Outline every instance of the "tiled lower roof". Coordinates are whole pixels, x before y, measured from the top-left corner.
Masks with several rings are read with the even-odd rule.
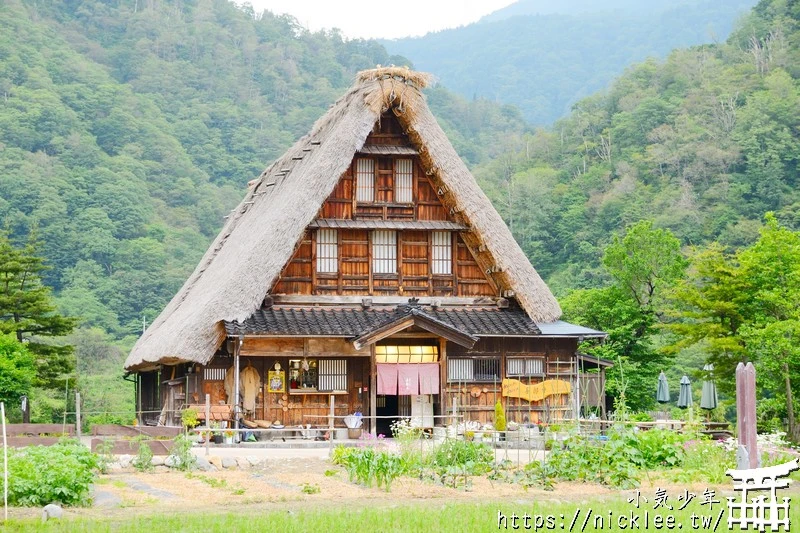
[[[467,334],[475,336],[541,336],[541,331],[522,309],[516,307],[503,309],[496,307],[469,308],[465,307],[417,307],[400,305],[396,306],[354,307],[313,307],[277,306],[260,309],[244,322],[225,322],[227,335],[313,336],[357,337],[410,315],[414,309],[417,316],[424,316],[442,323]]]

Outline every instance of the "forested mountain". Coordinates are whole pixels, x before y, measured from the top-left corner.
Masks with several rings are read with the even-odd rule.
[[[731,250],[754,242],[766,210],[776,211],[779,220],[795,230],[800,226],[800,191],[798,187],[800,155],[800,61],[800,3],[777,0],[763,0],[724,43],[674,51],[665,61],[650,60],[631,67],[608,90],[578,102],[570,116],[525,138],[515,154],[508,154],[474,170],[535,266],[561,294],[572,288],[600,286],[605,282],[599,270],[599,260],[613,233],[644,217],[654,220],[656,226],[671,229],[683,244],[699,245],[715,240]]]
[[[290,17],[256,13],[223,0],[127,1],[9,1],[0,7],[0,212],[13,239],[20,243],[35,228],[50,268],[44,280],[56,289],[62,310],[118,336],[141,331],[142,320],[152,320],[186,278],[223,222],[223,216],[241,199],[246,184],[309,128],[351,83],[357,70],[407,59],[390,57],[377,42],[344,39],[336,33],[307,33]],[[467,103],[440,88],[432,90],[428,96],[461,153],[473,164],[505,150],[504,138],[521,134],[526,126],[517,110],[483,102]]]
[[[557,14],[562,15],[572,15],[607,12],[630,13],[634,12],[645,13],[655,16],[669,9],[694,4],[697,0],[650,0],[646,2],[639,0],[605,0],[601,2],[594,0],[519,0],[481,18],[479,22],[493,22],[516,16]],[[725,3],[726,0],[722,0],[718,3]]]
[[[643,2],[631,0],[593,2],[577,0],[566,2],[528,0],[517,2],[466,27],[432,33],[422,37],[382,41],[389,51],[409,57],[418,68],[435,74],[444,85],[468,98],[478,97],[519,106],[527,119],[535,124],[549,124],[568,113],[574,102],[604,88],[630,64],[651,57],[663,58],[674,48],[725,40],[737,18],[755,4],[757,0],[664,0]]]

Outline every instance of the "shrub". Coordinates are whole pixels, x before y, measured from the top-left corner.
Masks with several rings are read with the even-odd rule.
[[[193,444],[191,438],[185,434],[180,434],[174,440],[174,446],[172,447],[171,454],[175,459],[174,467],[182,471],[188,471],[194,469],[198,458],[191,451]]]
[[[77,441],[65,440],[56,445],[47,447],[43,446],[34,446],[19,450],[10,449],[9,462],[9,504],[21,506],[41,506],[56,502],[65,505],[86,505],[89,501],[89,488],[95,477],[95,471],[98,465],[97,457]]]
[[[187,430],[193,428],[199,424],[198,416],[198,412],[196,408],[186,408],[181,413],[181,420],[183,427]]]
[[[133,459],[131,463],[137,471],[144,472],[151,472],[154,468],[152,462],[153,454],[152,450],[146,441],[147,437],[145,436],[141,436],[134,439],[139,442],[139,445],[137,455]]]
[[[113,441],[109,439],[101,439],[100,443],[97,445],[96,452],[98,461],[97,466],[99,471],[104,474],[108,472],[110,466],[114,459],[113,451],[114,447]]]
[[[633,444],[640,451],[642,458],[642,468],[654,468],[662,466],[671,467],[678,466],[684,460],[686,449],[683,444],[693,438],[692,434],[684,434],[662,429],[653,429],[646,431],[635,432],[635,440]]]
[[[735,452],[726,450],[723,444],[708,439],[696,440],[686,441],[682,446],[685,451],[681,469],[674,472],[671,477],[677,482],[704,482],[720,484],[730,480],[725,473],[727,469],[736,467]]]
[[[495,421],[494,426],[497,431],[506,431],[506,419],[503,407],[499,398],[495,406]]]
[[[610,431],[606,441],[579,435],[573,436],[564,441],[563,448],[555,448],[548,456],[546,462],[529,464],[526,469],[533,473],[535,477],[545,480],[547,484],[553,479],[594,482],[618,488],[630,488],[638,485],[638,476],[637,467],[644,463],[641,453],[637,448],[635,434],[629,429],[619,428]]]
[[[356,482],[370,488],[373,482],[389,491],[393,480],[406,470],[402,457],[385,450],[377,450],[373,447],[347,448],[340,446],[335,448],[330,461],[346,467],[351,482]]]
[[[431,459],[432,467],[440,469],[445,469],[454,466],[470,475],[480,475],[490,471],[494,461],[494,453],[486,444],[469,441],[464,441],[453,439],[449,439],[436,448]]]

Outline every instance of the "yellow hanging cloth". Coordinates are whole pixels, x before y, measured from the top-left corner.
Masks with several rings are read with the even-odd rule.
[[[546,380],[540,383],[529,385],[525,385],[521,381],[514,379],[504,379],[502,382],[502,396],[520,398],[531,402],[540,401],[549,396],[561,394],[569,394],[571,391],[571,386],[569,382],[562,380]]]

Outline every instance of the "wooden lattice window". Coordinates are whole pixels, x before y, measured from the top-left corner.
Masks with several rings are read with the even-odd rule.
[[[506,360],[506,376],[539,376],[544,374],[544,357],[508,357]]]
[[[322,273],[338,273],[338,238],[336,229],[319,229],[317,233],[316,253],[317,265],[317,272]]]
[[[348,390],[347,383],[347,361],[344,359],[332,359],[330,360],[320,359],[318,365],[319,370],[318,375],[318,390],[326,392],[335,391],[344,391]]]
[[[361,202],[374,202],[375,196],[375,163],[373,159],[356,159],[356,201]]]
[[[395,202],[400,203],[412,203],[413,177],[413,163],[411,159],[395,159]]]
[[[442,231],[434,231],[432,234],[432,263],[431,268],[433,274],[446,275],[452,274],[452,241],[450,232]]]
[[[478,358],[464,357],[452,357],[447,359],[448,382],[494,382],[500,380],[500,370],[501,366],[499,357],[482,357]]]
[[[372,233],[373,239],[372,245],[373,257],[373,273],[378,274],[395,274],[397,271],[397,245],[396,232],[389,230],[377,230]]]

